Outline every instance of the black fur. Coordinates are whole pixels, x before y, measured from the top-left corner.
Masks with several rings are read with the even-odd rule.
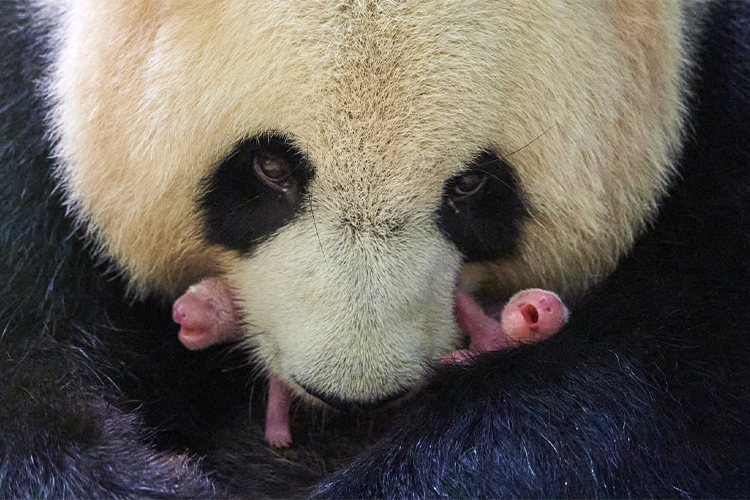
[[[242,354],[217,349],[191,354],[179,345],[167,305],[156,299],[130,304],[118,279],[103,275],[67,217],[55,189],[44,122],[45,104],[34,89],[47,63],[46,26],[18,0],[0,1],[0,498],[288,496],[305,494],[319,481],[316,497],[419,497],[584,496],[733,497],[750,495],[750,424],[750,166],[750,5],[745,1],[727,1],[716,6],[701,51],[692,115],[693,131],[680,163],[680,177],[651,229],[611,275],[574,307],[569,325],[549,342],[482,356],[473,367],[448,367],[416,398],[406,402],[394,426],[388,413],[370,420],[325,422],[319,413],[299,411],[294,420],[295,448],[280,454],[263,445],[257,410],[248,415],[253,379]],[[367,450],[347,466],[340,467],[361,450]],[[263,403],[256,393],[253,408]]]
[[[120,368],[99,337],[123,335],[111,329],[107,311],[110,304],[117,303],[118,315],[139,313],[122,306],[122,291],[110,286],[94,270],[90,256],[74,233],[53,190],[43,116],[45,109],[34,89],[46,62],[45,27],[17,2],[1,2],[0,9],[0,159],[0,325],[0,498],[135,496],[211,496],[215,488],[193,461],[183,454],[165,454],[155,451],[139,417],[117,403],[123,400],[116,383],[107,376]]]
[[[681,177],[663,207],[653,229],[641,239],[612,276],[595,289],[572,312],[570,324],[549,341],[515,350],[484,354],[475,366],[446,368],[390,435],[318,488],[316,498],[397,497],[747,497],[750,492],[750,312],[750,16],[749,2],[729,1],[717,6],[703,37],[696,93],[692,110],[693,131],[680,164]]]
[[[346,414],[352,415],[359,411],[370,412],[383,407],[392,402],[396,401],[405,396],[410,392],[408,389],[382,399],[365,403],[359,403],[346,400],[337,396],[321,392],[310,388],[302,384],[300,384],[305,391],[328,405],[328,406]]]
[[[489,151],[484,151],[464,172],[450,180],[446,185],[442,203],[438,216],[438,225],[445,235],[459,248],[468,262],[488,261],[512,254],[516,247],[522,221],[526,212],[525,202],[512,169],[505,161]],[[468,175],[482,182],[476,192],[466,195],[459,188]]]
[[[206,181],[206,191],[201,200],[206,237],[209,241],[246,254],[254,247],[293,219],[296,213],[303,209],[303,198],[313,174],[303,154],[287,139],[276,135],[263,135],[258,137],[244,140],[221,162],[216,170]],[[260,179],[254,170],[253,163],[257,154],[271,154],[286,162],[292,169],[289,188],[286,193],[274,189]]]

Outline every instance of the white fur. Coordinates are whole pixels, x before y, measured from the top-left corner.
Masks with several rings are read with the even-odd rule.
[[[272,2],[181,0],[70,0],[56,74],[52,78],[60,171],[70,202],[104,251],[112,255],[139,291],[155,289],[176,295],[203,276],[226,272],[238,289],[249,326],[248,339],[269,369],[290,383],[292,378],[317,389],[364,402],[391,394],[422,380],[432,362],[455,347],[457,331],[452,314],[452,291],[460,264],[458,252],[438,233],[433,218],[446,180],[462,170],[480,150],[490,147],[513,164],[531,211],[523,228],[518,256],[489,265],[467,266],[461,277],[469,287],[507,294],[532,285],[575,295],[608,273],[649,220],[672,175],[672,160],[681,140],[684,60],[683,4],[676,0],[533,1],[435,0],[367,1],[280,0]],[[245,259],[204,242],[195,208],[202,181],[241,138],[269,131],[285,133],[303,148],[317,171],[310,187],[310,210]]]

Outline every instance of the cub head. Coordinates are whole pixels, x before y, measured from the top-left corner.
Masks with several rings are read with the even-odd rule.
[[[177,295],[202,278],[221,273],[232,285],[244,317],[247,344],[267,369],[303,393],[367,404],[396,396],[425,380],[435,362],[456,347],[461,337],[452,312],[456,285],[490,300],[501,300],[521,288],[542,286],[571,298],[608,273],[648,222],[668,184],[682,121],[683,20],[678,2],[634,0],[608,2],[425,0],[348,2],[285,0],[273,2],[180,0],[77,0],[69,2],[58,37],[62,43],[50,81],[60,177],[69,203],[92,238],[129,279],[135,291]]]

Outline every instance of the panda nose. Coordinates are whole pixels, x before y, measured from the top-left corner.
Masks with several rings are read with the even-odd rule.
[[[394,401],[399,399],[408,393],[408,389],[393,395],[391,395],[381,399],[364,403],[360,403],[346,400],[334,395],[328,394],[311,388],[302,383],[297,382],[306,392],[333,408],[345,413],[366,412],[372,411],[381,408]]]

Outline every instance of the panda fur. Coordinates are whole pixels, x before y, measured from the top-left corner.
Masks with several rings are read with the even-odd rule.
[[[318,497],[743,496],[750,492],[745,465],[750,457],[749,399],[750,191],[750,4],[743,1],[487,2],[280,2],[260,7],[241,1],[9,1],[0,4],[0,243],[0,451],[0,497],[176,497],[313,495]],[[526,286],[554,289],[571,305],[571,320],[559,334],[544,343],[479,356],[472,366],[437,366],[434,362],[461,342],[451,307],[456,282],[483,300],[499,300]],[[246,337],[236,349],[188,353],[179,344],[169,318],[169,302],[204,276],[227,275],[244,313]],[[338,415],[322,426],[320,409],[300,409],[299,447],[280,455],[266,448],[247,408],[262,398],[248,396],[258,370],[279,376],[308,404],[321,405],[317,397],[359,407],[421,389],[395,408],[357,421]],[[279,201],[263,194],[244,160],[262,150],[294,161],[296,198]],[[451,191],[469,172],[490,173],[478,197],[453,200]]]

